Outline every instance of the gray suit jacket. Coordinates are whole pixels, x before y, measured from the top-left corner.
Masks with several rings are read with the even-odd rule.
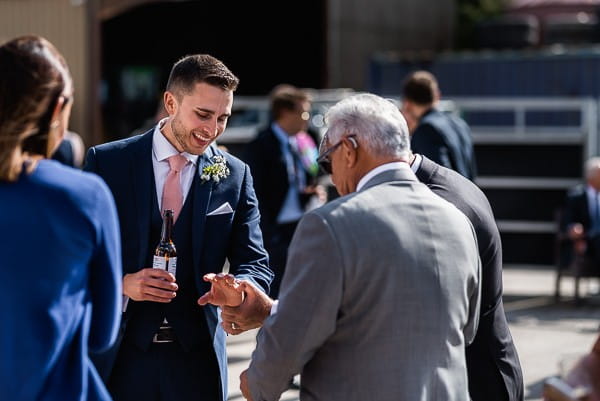
[[[408,170],[393,170],[377,175],[359,192],[340,198],[303,216],[291,245],[277,312],[267,319],[257,338],[257,344],[248,373],[249,387],[255,401],[277,400],[294,374],[302,373],[301,399],[329,401],[373,400],[382,401],[467,401],[468,397],[465,345],[473,339],[477,328],[480,292],[480,265],[474,232],[467,218],[452,205],[434,194]]]

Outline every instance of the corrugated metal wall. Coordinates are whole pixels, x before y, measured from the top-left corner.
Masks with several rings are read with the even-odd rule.
[[[388,57],[381,55],[371,60],[370,71],[369,90],[382,94],[390,95],[399,93],[402,80],[410,71],[421,68],[430,70],[439,80],[444,96],[458,97],[462,96],[523,97],[552,96],[585,97],[600,97],[600,47],[564,49],[560,52],[544,51],[505,51],[465,54],[458,53],[442,55],[431,61],[423,62],[404,61],[397,57]]]
[[[82,136],[87,146],[91,141],[91,133],[87,132],[85,121],[90,117],[86,115],[87,102],[98,101],[89,97],[88,79],[87,75],[89,59],[87,50],[88,42],[86,8],[85,1],[69,0],[0,0],[0,43],[17,36],[31,33],[45,37],[53,43],[65,57],[70,68],[74,80],[75,92],[75,101],[72,113],[70,128]]]

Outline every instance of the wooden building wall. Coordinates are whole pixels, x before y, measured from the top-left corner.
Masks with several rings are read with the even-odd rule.
[[[88,51],[90,44],[88,36],[87,2],[80,0],[0,0],[0,42],[25,34],[36,34],[44,37],[51,41],[65,57],[70,68],[74,80],[75,98],[70,124],[70,128],[81,135],[87,146],[92,140],[92,127],[88,124],[90,120],[88,103],[98,101],[90,96],[89,71],[90,58]]]

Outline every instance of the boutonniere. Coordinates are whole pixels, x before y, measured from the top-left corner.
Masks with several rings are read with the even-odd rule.
[[[202,170],[201,178],[204,182],[212,180],[217,183],[221,180],[229,176],[230,171],[227,165],[225,157],[218,155],[216,155],[211,158],[212,164],[205,166]]]

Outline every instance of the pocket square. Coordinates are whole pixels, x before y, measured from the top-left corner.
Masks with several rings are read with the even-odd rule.
[[[211,216],[225,214],[233,213],[233,210],[228,202],[226,202],[221,205],[212,211],[207,214],[207,216]]]

